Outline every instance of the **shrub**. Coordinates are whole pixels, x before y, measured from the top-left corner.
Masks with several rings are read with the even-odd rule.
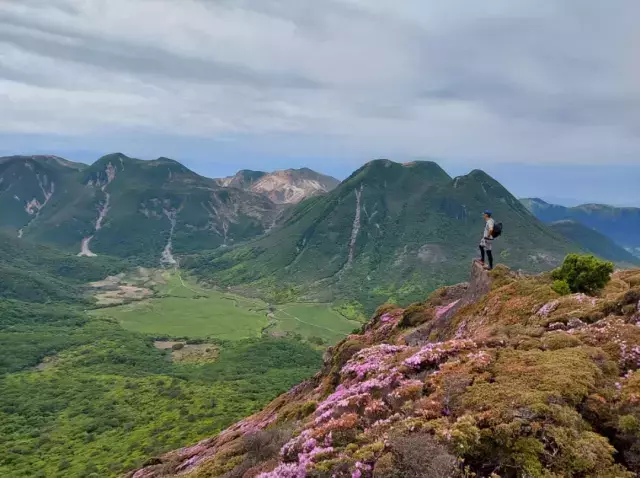
[[[571,294],[571,290],[568,283],[564,280],[555,280],[552,285],[551,288],[557,293],[562,296],[568,295]]]
[[[320,346],[324,345],[327,343],[326,340],[321,337],[316,336],[312,336],[308,338],[309,343]]]
[[[185,346],[185,344],[183,343],[177,343],[172,346],[172,350],[176,351],[179,350],[183,349]]]
[[[592,294],[604,288],[610,280],[610,276],[614,269],[613,263],[601,260],[592,255],[569,254],[565,259],[561,267],[553,271],[552,278],[557,281],[565,281],[568,285],[571,291],[575,293],[579,292],[583,293]]]
[[[408,435],[393,435],[388,439],[392,455],[388,454],[383,455],[374,470],[374,477],[387,478],[395,477],[418,478],[444,478],[451,477],[456,470],[457,460],[454,456],[450,454],[444,446],[437,442],[433,436],[426,432],[419,432]]]
[[[413,327],[424,323],[434,318],[434,313],[433,309],[426,306],[422,304],[413,304],[406,309],[403,314],[400,324],[401,327]]]

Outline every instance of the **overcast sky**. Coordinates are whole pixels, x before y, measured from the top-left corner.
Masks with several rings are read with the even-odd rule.
[[[403,161],[416,158],[434,158],[455,173],[481,167],[505,182],[516,194],[640,204],[640,0],[394,0],[0,0],[0,153],[52,153],[87,162],[113,150],[143,158],[171,156],[207,176],[225,175],[241,168],[267,169],[306,166],[341,177],[371,158],[386,157]]]

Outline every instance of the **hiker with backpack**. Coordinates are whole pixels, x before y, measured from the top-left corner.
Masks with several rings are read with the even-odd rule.
[[[493,261],[492,246],[493,240],[501,234],[502,230],[502,223],[496,223],[492,217],[492,213],[490,210],[486,210],[483,214],[485,222],[485,226],[482,239],[479,246],[481,254],[480,263],[488,270],[493,270]],[[488,267],[485,263],[485,253],[489,263]]]

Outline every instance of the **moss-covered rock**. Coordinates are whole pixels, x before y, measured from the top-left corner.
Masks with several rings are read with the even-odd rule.
[[[408,307],[403,314],[400,322],[400,326],[405,328],[414,327],[427,322],[435,318],[435,309],[424,304],[416,304]]]

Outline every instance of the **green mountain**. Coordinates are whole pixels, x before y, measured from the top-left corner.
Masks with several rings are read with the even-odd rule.
[[[87,166],[82,164],[70,162],[55,156],[12,156],[0,158],[0,209],[3,213],[0,217],[0,228],[10,230],[21,236],[23,230],[35,221],[40,218],[44,209],[51,209],[59,198],[81,194],[82,187],[76,179]]]
[[[1,163],[0,200],[10,213],[0,219],[0,227],[14,231],[20,237],[51,243],[84,256],[107,254],[123,257],[134,257],[147,264],[175,264],[174,254],[226,246],[261,234],[272,224],[278,209],[274,203],[264,196],[240,189],[220,187],[215,181],[198,175],[179,163],[167,158],[144,162],[118,153],[103,157],[88,167],[46,157],[20,157],[4,158]]]
[[[579,245],[586,251],[595,255],[622,265],[640,265],[640,259],[629,252],[604,235],[590,228],[579,222],[572,220],[561,220],[550,224],[549,227],[569,240]]]
[[[112,257],[87,258],[60,251],[45,245],[38,244],[4,233],[0,233],[0,297],[4,299],[13,299],[34,302],[85,302],[85,287],[88,282],[102,279],[109,275],[121,272],[127,266],[123,262]]]
[[[587,204],[571,208],[550,204],[538,198],[521,199],[526,208],[541,220],[546,223],[564,220],[575,220],[595,230],[608,237],[631,252],[640,257],[640,208],[624,207],[616,207],[599,204]]]
[[[405,303],[419,299],[436,287],[463,279],[470,260],[475,256],[483,230],[482,210],[492,208],[497,220],[504,223],[505,234],[496,243],[496,259],[513,267],[534,270],[546,269],[557,264],[567,253],[577,247],[538,221],[501,185],[481,170],[453,179],[434,162],[417,162],[403,165],[386,160],[376,160],[362,167],[330,193],[306,200],[290,210],[280,226],[264,237],[229,252],[219,251],[190,258],[185,264],[202,277],[223,285],[250,284],[279,299],[298,298],[340,302],[369,310],[387,300]]]

